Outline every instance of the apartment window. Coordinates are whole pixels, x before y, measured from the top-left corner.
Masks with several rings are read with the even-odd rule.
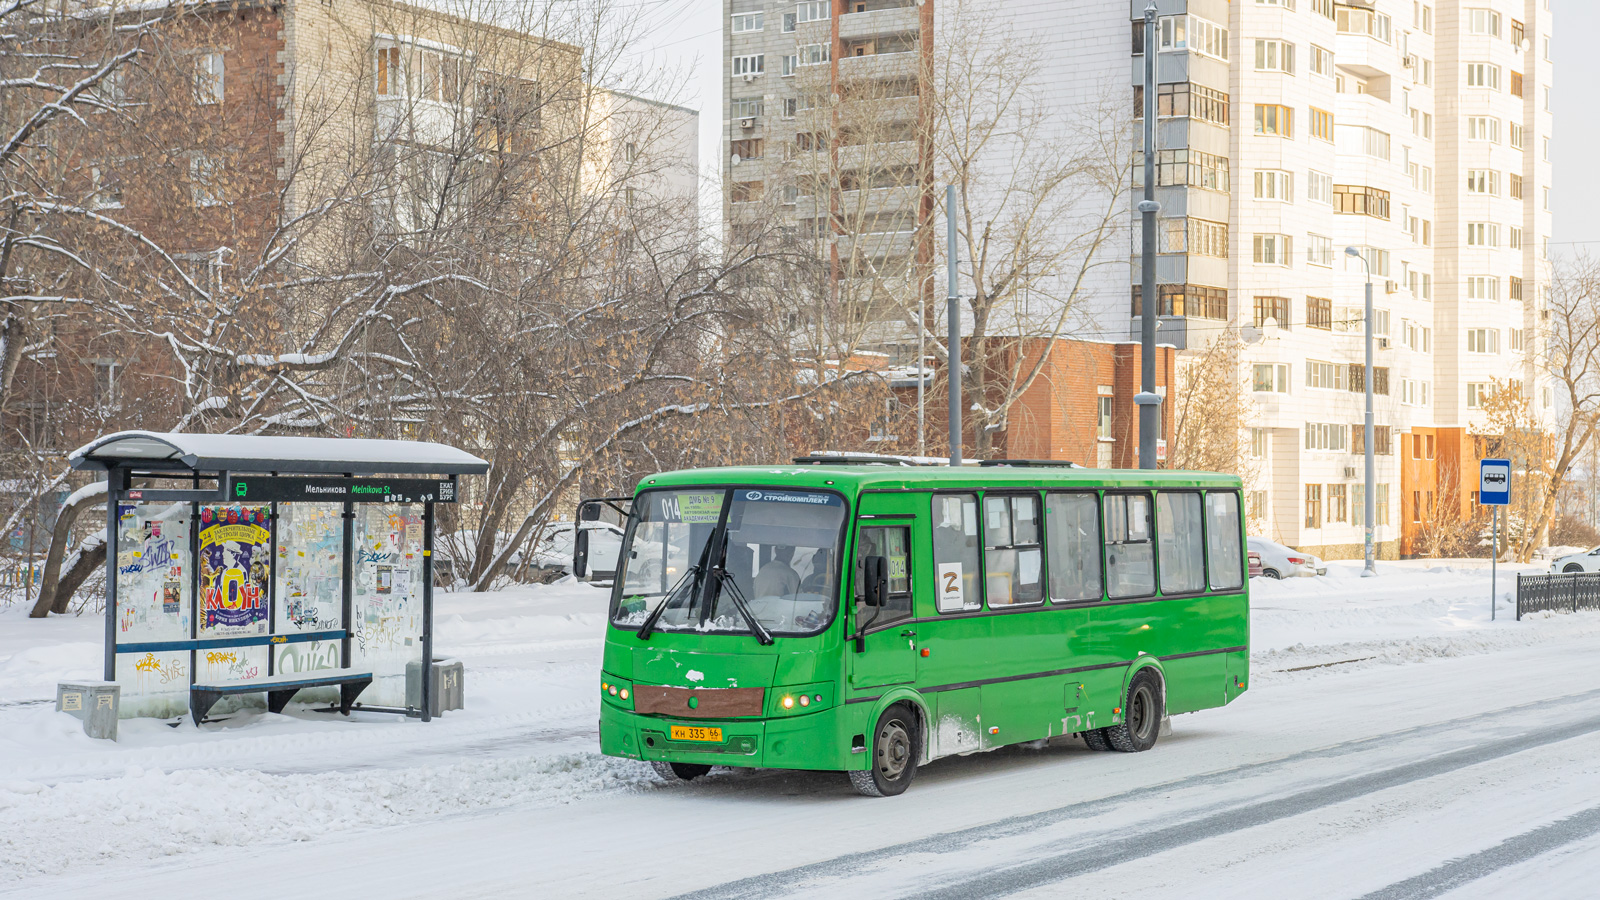
[[[763,101],[759,96],[752,98],[737,98],[730,101],[730,116],[735,119],[761,116],[764,112]]]
[[[1306,237],[1306,247],[1307,263],[1312,265],[1332,267],[1334,254],[1332,239],[1327,236],[1308,233]]]
[[[1191,15],[1163,17],[1158,28],[1160,51],[1165,52],[1192,51],[1224,61],[1229,60],[1228,45],[1228,30],[1206,19]]]
[[[1253,241],[1254,253],[1253,258],[1255,263],[1265,265],[1289,266],[1291,262],[1291,239],[1288,235],[1274,234],[1256,234]]]
[[[1206,286],[1183,284],[1158,285],[1159,316],[1183,316],[1222,320],[1228,320],[1228,294],[1226,289]],[[1132,285],[1132,315],[1136,317],[1142,315],[1141,285]]]
[[[1108,439],[1113,437],[1112,427],[1113,413],[1113,398],[1109,396],[1098,396],[1097,438]],[[1111,390],[1108,386],[1100,386],[1102,391]]]
[[[736,14],[732,16],[732,33],[737,34],[763,31],[764,14],[759,12]]]
[[[1515,71],[1510,71],[1510,93],[1514,96],[1520,98],[1524,98],[1524,78],[1523,74]]]
[[[752,76],[764,74],[764,54],[738,56],[732,57],[732,75],[737,76],[748,75]]]
[[[1307,182],[1306,191],[1307,199],[1311,201],[1329,204],[1333,204],[1333,179],[1331,175],[1314,170],[1309,170],[1307,174]]]
[[[1473,409],[1482,408],[1488,400],[1492,386],[1490,383],[1476,383],[1468,382],[1466,386],[1466,406]]]
[[[1522,352],[1525,348],[1525,329],[1511,328],[1509,332],[1508,346],[1510,351],[1515,352]]]
[[[1512,43],[1520,48],[1521,44],[1526,38],[1526,30],[1523,22],[1513,19],[1511,25],[1510,39]]]
[[[831,44],[818,43],[797,46],[797,66],[807,66],[820,65],[831,61]]]
[[[1230,102],[1227,94],[1202,85],[1183,82],[1159,85],[1157,95],[1157,117],[1192,117],[1223,126],[1230,125]],[[1144,112],[1143,86],[1134,86],[1134,119],[1142,119]]]
[[[1488,9],[1475,8],[1464,10],[1468,34],[1483,35],[1499,37],[1501,32],[1501,21],[1499,13]]]
[[[733,182],[731,186],[731,200],[736,203],[743,202],[757,202],[761,200],[764,192],[764,181],[746,181],[744,182]]]
[[[1334,0],[1312,0],[1311,5],[1312,11],[1331,20],[1335,19],[1334,4]]]
[[[1389,525],[1389,505],[1388,501],[1389,485],[1385,483],[1377,484],[1376,500],[1375,504],[1377,516],[1377,525]]]
[[[224,98],[224,54],[218,51],[210,51],[196,55],[193,87],[195,102],[202,105],[220,104]]]
[[[796,117],[798,109],[798,98],[784,98],[782,102],[782,118],[788,119],[792,119]]]
[[[1335,138],[1333,113],[1314,107],[1309,108],[1310,135],[1314,138],[1332,142]]]
[[[1499,171],[1490,169],[1468,169],[1467,174],[1467,192],[1472,193],[1488,194],[1498,196],[1499,192]],[[1520,176],[1512,175],[1517,181],[1516,185],[1518,193],[1520,193]]]
[[[1466,227],[1467,238],[1466,242],[1468,246],[1477,247],[1499,247],[1499,225],[1494,223],[1468,223]]]
[[[1227,224],[1194,218],[1179,220],[1184,222],[1187,230],[1186,248],[1189,253],[1204,256],[1224,259],[1228,258],[1229,233]]]
[[[1347,390],[1347,367],[1326,361],[1306,360],[1306,387],[1311,388],[1337,390]]]
[[[1385,43],[1390,43],[1392,39],[1392,24],[1390,16],[1365,9],[1336,6],[1336,28],[1339,33],[1363,34]]]
[[[1343,484],[1330,484],[1326,486],[1328,491],[1327,504],[1327,522],[1344,522],[1347,518],[1347,486]]]
[[[797,4],[796,11],[798,21],[802,23],[826,20],[830,17],[829,14],[830,0],[807,0],[807,2],[801,2]]]
[[[1306,444],[1305,449],[1316,450],[1348,451],[1348,432],[1345,426],[1339,424],[1307,422],[1305,426]]]
[[[1500,90],[1500,66],[1482,62],[1467,63],[1467,86],[1495,90]]]
[[[1163,186],[1185,185],[1224,192],[1230,191],[1230,166],[1228,158],[1194,150],[1158,150],[1156,164],[1157,184]],[[1135,150],[1133,170],[1135,188],[1143,187],[1143,153]]]
[[[96,209],[115,209],[124,207],[123,187],[120,177],[116,174],[120,166],[93,165],[90,169],[91,183],[93,194],[92,206]]]
[[[1261,135],[1270,135],[1293,139],[1293,110],[1286,106],[1271,104],[1255,104],[1254,109],[1254,133]]]
[[[738,160],[750,160],[763,158],[764,139],[750,139],[736,140],[731,142],[731,155]]]
[[[1519,149],[1525,149],[1525,129],[1518,123],[1513,121],[1509,123],[1509,143],[1512,148]]]
[[[1278,363],[1261,363],[1252,365],[1252,391],[1263,392],[1289,393],[1289,365]],[[1254,438],[1254,432],[1265,431],[1262,429],[1252,429]],[[1257,453],[1259,457],[1265,453]]]
[[[780,77],[793,77],[796,73],[799,64],[797,55],[793,54],[786,54],[781,57],[780,66]]]
[[[1413,134],[1424,139],[1432,140],[1433,118],[1431,114],[1413,107],[1410,112]]]
[[[1306,301],[1306,327],[1331,330],[1333,323],[1333,309],[1331,299],[1312,297],[1307,296]]]
[[[1272,6],[1284,8],[1290,10],[1295,9],[1295,0],[1256,0],[1256,5]]]
[[[1472,116],[1467,118],[1469,140],[1488,141],[1494,143],[1500,143],[1500,120],[1494,117],[1482,116]]]
[[[1467,348],[1469,353],[1494,354],[1499,354],[1499,329],[1475,328],[1466,330]]]
[[[1467,276],[1467,294],[1469,300],[1494,301],[1499,300],[1499,278],[1492,276]]]
[[[1262,170],[1254,173],[1255,199],[1276,201],[1288,203],[1293,202],[1292,173],[1279,170]]]
[[[1312,72],[1319,75],[1330,77],[1334,74],[1333,66],[1334,57],[1332,52],[1313,43],[1310,47],[1310,63]]]
[[[196,153],[189,160],[191,201],[195,207],[209,207],[222,205],[221,191],[217,181],[223,169],[223,160]]]
[[[1390,192],[1366,186],[1350,185],[1335,185],[1333,197],[1336,212],[1343,214],[1365,215],[1386,220],[1390,218]]]
[[[1514,276],[1509,277],[1508,293],[1509,299],[1519,301],[1524,300],[1524,283],[1522,278]]]
[[[1390,255],[1388,251],[1370,247],[1361,247],[1359,252],[1366,262],[1367,270],[1375,277],[1389,278],[1390,273]]]
[[[1288,297],[1256,296],[1254,300],[1254,316],[1253,320],[1256,327],[1261,327],[1269,320],[1273,321],[1281,328],[1287,329],[1291,326],[1290,311],[1290,301]]]
[[[1275,71],[1294,75],[1294,44],[1285,41],[1256,39],[1254,43],[1255,51],[1255,70],[1260,71]]]
[[[782,33],[792,33],[796,30],[797,20],[795,12],[785,12],[782,18]]]
[[[1361,154],[1374,158],[1386,160],[1391,159],[1391,137],[1389,133],[1363,125],[1343,125],[1338,127],[1338,142],[1342,152],[1353,154]]]

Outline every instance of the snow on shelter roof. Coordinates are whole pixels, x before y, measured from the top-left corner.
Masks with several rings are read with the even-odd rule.
[[[245,472],[269,472],[367,475],[432,474],[484,474],[489,463],[462,450],[439,443],[393,440],[280,436],[229,435],[125,431],[98,438],[70,453],[68,460],[72,468],[104,470],[116,464],[146,469]]]

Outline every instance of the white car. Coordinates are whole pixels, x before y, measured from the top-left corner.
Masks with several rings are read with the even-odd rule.
[[[1276,579],[1288,577],[1311,577],[1327,574],[1326,565],[1315,555],[1298,551],[1276,542],[1260,537],[1248,537],[1248,550],[1260,555],[1264,576]]]
[[[536,538],[530,560],[535,567],[551,573],[570,574],[573,570],[575,543],[575,527],[580,523],[568,522],[550,522]],[[590,521],[581,523],[582,530],[588,533],[589,551],[588,569],[583,580],[608,581],[613,578],[617,568],[624,531],[621,527],[604,521]]]
[[[1551,562],[1550,573],[1567,573],[1600,571],[1600,546],[1589,551],[1560,557]]]

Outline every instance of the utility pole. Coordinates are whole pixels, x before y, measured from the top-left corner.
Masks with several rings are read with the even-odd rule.
[[[1153,0],[1144,9],[1144,77],[1143,98],[1144,198],[1138,205],[1142,220],[1141,335],[1141,392],[1134,398],[1139,410],[1139,468],[1154,470],[1157,466],[1157,447],[1160,436],[1160,401],[1155,384],[1155,341],[1159,308],[1156,283],[1157,215],[1161,205],[1155,200],[1156,164],[1156,86],[1157,8]]]
[[[1345,249],[1346,256],[1361,258],[1366,275],[1365,294],[1365,368],[1364,373],[1365,393],[1364,444],[1365,478],[1364,497],[1364,567],[1362,577],[1376,576],[1374,537],[1375,501],[1374,394],[1373,373],[1374,333],[1373,285],[1369,263],[1356,247],[1350,246]]]
[[[962,466],[962,405],[960,337],[961,329],[959,304],[956,208],[956,187],[952,184],[947,186],[946,202],[948,291],[947,295],[949,396],[949,422],[950,466]]]

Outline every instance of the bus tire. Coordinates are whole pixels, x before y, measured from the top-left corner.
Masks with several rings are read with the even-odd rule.
[[[1125,701],[1123,723],[1105,728],[1106,738],[1115,750],[1123,752],[1141,752],[1152,748],[1157,741],[1164,712],[1163,692],[1160,678],[1152,671],[1145,669],[1136,674],[1131,681]]]
[[[914,778],[918,763],[917,717],[908,705],[897,702],[882,713],[873,732],[868,769],[849,771],[850,781],[859,794],[871,797],[895,796],[904,792]]]
[[[1095,751],[1108,751],[1113,749],[1105,735],[1106,728],[1089,730],[1081,733],[1082,738],[1089,749]]]
[[[677,763],[657,760],[650,762],[656,773],[669,783],[691,781],[708,773],[712,769],[710,765]]]

